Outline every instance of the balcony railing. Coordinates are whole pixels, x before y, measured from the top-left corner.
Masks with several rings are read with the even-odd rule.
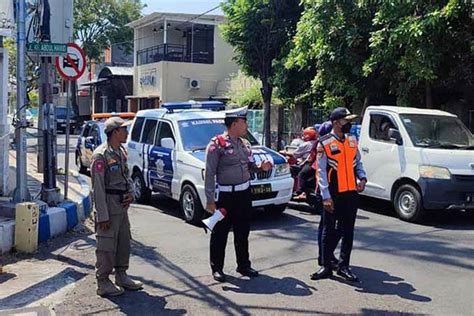
[[[156,46],[155,46],[141,50],[137,52],[137,64],[140,65],[164,61],[186,62],[193,63],[213,64],[213,52],[203,51],[195,51],[190,54],[186,49],[185,45],[169,44],[161,44]]]

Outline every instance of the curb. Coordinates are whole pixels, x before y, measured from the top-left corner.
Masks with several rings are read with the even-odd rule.
[[[92,204],[89,185],[82,175],[74,171],[69,174],[76,178],[81,187],[80,198],[78,201],[66,201],[60,204],[56,207],[49,207],[44,201],[32,201],[39,206],[40,211],[38,229],[38,242],[43,242],[55,237],[63,234],[72,229],[91,215]],[[14,247],[15,224],[15,220],[11,219],[5,220],[0,220],[0,253],[7,253]]]

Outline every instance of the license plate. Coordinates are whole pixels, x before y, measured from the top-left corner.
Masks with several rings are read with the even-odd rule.
[[[268,193],[272,192],[271,184],[263,184],[261,185],[257,185],[251,186],[251,193],[253,194],[257,194]]]

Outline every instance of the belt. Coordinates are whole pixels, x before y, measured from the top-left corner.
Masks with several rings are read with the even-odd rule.
[[[126,190],[109,189],[107,189],[104,191],[108,194],[115,195],[123,195],[129,192]]]
[[[243,191],[250,187],[250,181],[248,181],[241,184],[235,185],[219,185],[218,183],[218,188],[220,192],[228,192]]]

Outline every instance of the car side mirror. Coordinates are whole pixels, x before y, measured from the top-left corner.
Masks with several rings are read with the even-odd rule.
[[[402,145],[403,143],[403,141],[400,133],[399,130],[398,130],[394,128],[390,128],[388,132],[388,135],[390,140],[394,140],[397,145]]]
[[[175,148],[175,143],[173,139],[171,138],[163,138],[161,141],[161,147],[168,148],[166,149],[171,149],[171,150]]]

